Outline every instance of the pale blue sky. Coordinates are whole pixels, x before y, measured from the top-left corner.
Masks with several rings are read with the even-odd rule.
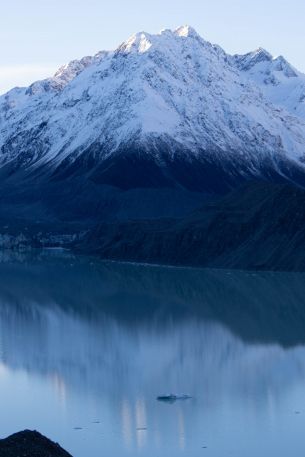
[[[0,93],[16,85],[25,85],[37,79],[51,75],[60,65],[70,60],[94,53],[103,49],[112,49],[135,32],[143,30],[154,33],[164,28],[174,28],[183,24],[190,24],[206,39],[222,46],[226,51],[243,53],[261,46],[265,48],[275,55],[283,54],[297,68],[305,72],[305,54],[304,50],[305,36],[305,1],[299,0],[125,0],[2,0],[0,10],[1,17],[0,38],[1,47],[0,68]]]

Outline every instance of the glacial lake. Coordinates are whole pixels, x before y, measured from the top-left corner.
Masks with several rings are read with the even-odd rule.
[[[268,457],[305,456],[305,275],[294,273],[261,273],[173,268],[133,265],[105,262],[53,251],[42,251],[32,254],[0,252],[0,432],[1,438],[23,429],[36,429],[60,444],[75,457],[132,456],[154,457],[199,456],[222,457]],[[158,401],[156,397],[167,393],[191,395],[190,399],[171,402]]]

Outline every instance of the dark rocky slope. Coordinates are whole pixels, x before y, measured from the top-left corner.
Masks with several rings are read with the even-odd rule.
[[[162,219],[151,221],[146,220],[101,224],[93,229],[77,247],[79,251],[98,255],[103,258],[118,260],[166,264],[231,268],[273,270],[305,270],[305,190],[285,184],[252,183],[224,197],[204,205],[201,209],[182,219]]]
[[[36,431],[26,430],[12,435],[5,439],[0,440],[0,456],[3,457],[72,457],[69,453],[62,449],[58,444],[53,442]]]
[[[239,154],[220,159],[216,150],[201,150],[197,157],[191,157],[191,151],[181,151],[176,144],[173,157],[163,143],[158,142],[158,160],[154,157],[156,145],[149,147],[122,148],[114,157],[101,161],[102,150],[89,148],[75,162],[65,161],[56,170],[48,164],[29,170],[23,170],[21,164],[16,165],[8,164],[0,169],[0,218],[11,224],[21,218],[30,222],[41,220],[53,226],[55,222],[96,223],[103,221],[138,219],[150,219],[168,217],[183,217],[200,206],[209,199],[225,195],[233,190],[259,179],[262,183],[285,184],[292,183],[305,188],[305,173],[301,165],[290,162],[279,154],[276,167],[271,159],[266,158],[259,163],[250,162],[246,165],[240,161]]]

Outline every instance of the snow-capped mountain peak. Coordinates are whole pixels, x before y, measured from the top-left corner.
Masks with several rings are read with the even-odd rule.
[[[244,55],[237,55],[233,56],[233,60],[234,59],[236,64],[239,68],[240,69],[244,71],[248,71],[255,66],[263,62],[271,62],[273,58],[271,54],[267,51],[264,49],[260,47],[254,51],[248,53]]]
[[[38,95],[46,92],[53,91],[60,91],[73,79],[87,67],[92,64],[95,60],[95,56],[88,56],[78,60],[74,60],[67,64],[60,67],[53,77],[43,80],[35,82],[29,86],[29,87],[26,91],[27,95]]]
[[[285,77],[289,78],[294,77],[298,77],[298,72],[283,56],[279,56],[273,59],[273,67],[274,71],[282,72],[283,73]]]
[[[190,26],[183,26],[173,31],[165,30],[155,35],[144,32],[136,33],[112,52],[102,52],[61,67],[53,77],[33,84],[28,88],[14,90],[0,97],[0,166],[15,163],[25,168],[46,167],[50,169],[76,168],[75,163],[90,163],[92,168],[100,166],[112,157],[117,157],[120,151],[137,151],[137,161],[149,157],[160,169],[167,161],[184,160],[191,163],[195,159],[201,163],[217,163],[230,168],[239,167],[243,174],[261,174],[262,165],[266,160],[277,168],[280,161],[289,160],[303,167],[305,152],[305,104],[302,98],[305,77],[299,72],[292,78],[293,68],[282,58],[273,59],[269,53],[261,48],[244,56],[229,56],[223,49],[204,40]]]
[[[300,72],[296,69],[282,56],[274,57],[268,52],[261,48],[256,51],[243,55],[237,55],[233,56],[233,64],[241,71],[261,89],[266,99],[291,113],[291,114],[300,118],[305,119],[305,75]]]
[[[180,27],[173,31],[169,29],[163,29],[158,33],[160,34],[152,35],[143,31],[132,35],[128,40],[124,42],[118,47],[117,52],[128,53],[132,52],[136,52],[140,54],[144,53],[149,50],[154,43],[155,47],[159,42],[165,44],[165,39],[169,39],[173,42],[173,38],[177,37],[184,38],[192,38],[199,39],[203,41],[199,34],[191,26],[185,25]]]
[[[283,56],[273,57],[269,52],[262,48],[258,48],[258,49],[252,52],[248,53],[244,55],[234,55],[233,60],[235,64],[240,70],[248,72],[251,74],[259,73],[268,75],[272,72],[282,72],[282,76],[283,75],[288,78],[291,77],[297,77],[299,72],[286,60]]]
[[[174,32],[177,36],[184,37],[201,38],[199,34],[197,33],[195,29],[188,25],[184,25],[176,29]]]
[[[121,44],[117,50],[118,52],[125,53],[135,52],[140,53],[140,54],[145,52],[152,46],[151,37],[150,35],[144,32],[140,32],[131,36],[128,40]]]

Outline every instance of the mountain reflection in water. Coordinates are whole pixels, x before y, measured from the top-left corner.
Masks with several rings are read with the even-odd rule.
[[[305,402],[299,394],[305,384],[305,274],[263,273],[167,268],[110,263],[64,254],[43,251],[34,255],[1,253],[0,261],[0,389],[2,436],[22,428],[37,428],[62,445],[75,456],[132,455],[136,448],[144,456],[202,455],[205,445],[211,456],[233,455],[238,456],[272,455],[283,456],[292,448],[297,456],[304,449],[301,430],[296,422],[296,411],[305,414]],[[193,396],[188,401],[165,404],[156,401],[156,396],[171,392]],[[281,430],[290,431],[289,437],[281,442]]]

